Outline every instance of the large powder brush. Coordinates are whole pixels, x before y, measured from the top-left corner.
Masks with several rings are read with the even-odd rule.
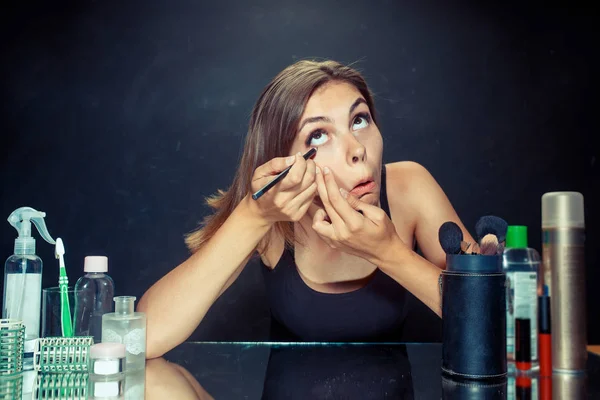
[[[452,221],[448,221],[441,225],[439,229],[438,236],[440,244],[442,248],[446,254],[460,254],[462,250],[461,245],[463,242],[463,235],[462,231],[458,225]]]
[[[508,225],[506,221],[499,217],[490,215],[482,217],[479,219],[475,227],[477,237],[480,249],[479,248],[479,253],[483,255],[498,255],[502,254],[504,250]]]

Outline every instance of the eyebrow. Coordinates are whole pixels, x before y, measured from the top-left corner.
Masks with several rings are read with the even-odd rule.
[[[303,120],[300,126],[299,131],[299,133],[303,129],[305,125],[312,123],[319,122],[333,123],[333,122],[330,118],[322,116],[318,116],[314,117],[310,117]],[[362,97],[358,97],[350,107],[349,111],[349,115],[351,115],[357,107],[361,104],[367,104],[367,102]]]

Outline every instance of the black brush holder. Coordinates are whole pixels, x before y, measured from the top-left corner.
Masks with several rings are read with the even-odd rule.
[[[506,354],[506,328],[505,275],[502,271],[501,256],[471,255],[456,255],[448,254],[447,259],[446,270],[442,272],[442,327],[443,331],[442,348],[442,373],[452,379],[481,380],[506,380],[507,369]]]

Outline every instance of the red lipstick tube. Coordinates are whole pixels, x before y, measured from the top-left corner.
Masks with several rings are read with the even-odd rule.
[[[515,321],[515,356],[516,366],[518,370],[526,371],[531,369],[531,326],[530,319],[516,318]]]
[[[550,298],[548,295],[548,287],[544,284],[543,291],[543,295],[538,298],[538,333],[539,341],[538,339],[539,346],[538,350],[540,369],[540,376],[552,376],[552,358],[551,351],[552,347],[551,338],[551,323],[550,302]]]

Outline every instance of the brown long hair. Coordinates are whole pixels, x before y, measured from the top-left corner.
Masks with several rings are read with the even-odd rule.
[[[364,97],[371,112],[373,120],[376,123],[373,97],[364,79],[357,70],[334,61],[319,61],[301,60],[289,66],[279,73],[264,89],[254,106],[249,123],[249,127],[240,163],[232,183],[227,191],[221,190],[206,199],[206,203],[216,212],[206,217],[199,229],[187,235],[185,240],[188,247],[192,252],[196,251],[215,234],[236,207],[251,189],[251,179],[256,168],[273,158],[287,156],[298,131],[298,126],[306,104],[313,92],[326,83],[332,81],[342,81],[354,85]],[[282,235],[287,246],[292,246],[294,242],[293,222],[279,222],[274,225],[275,231]]]

